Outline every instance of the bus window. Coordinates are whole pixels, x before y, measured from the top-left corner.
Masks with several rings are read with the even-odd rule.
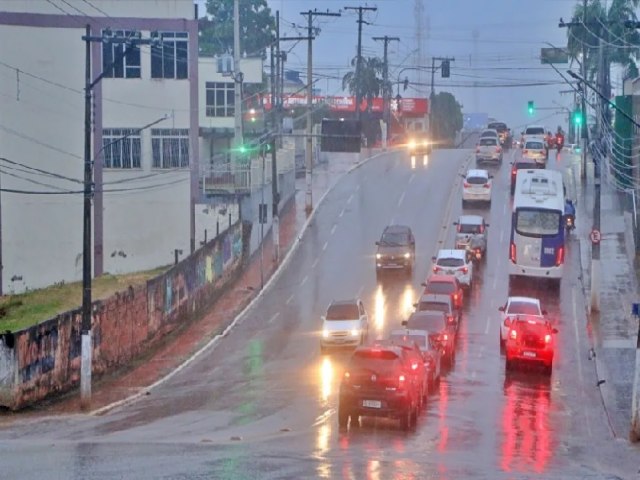
[[[539,210],[529,210],[523,209],[516,212],[516,232],[522,235],[534,237],[553,236],[557,235],[561,227],[561,217],[560,212]]]

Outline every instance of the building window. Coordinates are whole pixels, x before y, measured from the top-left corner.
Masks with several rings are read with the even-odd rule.
[[[153,160],[152,164],[153,168],[183,168],[189,166],[189,129],[151,129],[152,139]]]
[[[180,79],[184,79],[188,78],[188,33],[184,32],[152,32],[152,38],[160,38],[159,45],[151,45],[151,78]]]
[[[234,83],[212,82],[206,82],[206,116],[213,117],[233,117],[235,110],[235,100]]]
[[[141,168],[141,145],[140,130],[136,129],[103,129],[103,148],[104,168],[124,169]]]
[[[106,78],[141,78],[141,58],[139,45],[130,45],[123,43],[113,43],[106,40],[102,45],[102,69]],[[112,32],[114,37],[138,37],[138,32],[125,30],[117,30]]]

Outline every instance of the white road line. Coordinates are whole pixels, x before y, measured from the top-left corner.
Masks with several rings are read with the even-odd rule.
[[[347,204],[350,204],[353,199],[353,194],[351,194],[348,199],[347,202]]]
[[[294,294],[291,294],[287,300],[286,299],[286,304],[289,305],[294,298]]]
[[[319,258],[316,258],[312,265],[312,269],[316,267],[319,262]]]
[[[403,192],[401,196],[398,201],[398,206],[402,206],[401,205],[405,197],[406,192]]]
[[[409,184],[413,181],[415,177],[415,173],[414,173],[410,176],[409,183]]]
[[[489,332],[489,330],[492,318],[493,317],[489,316],[487,318],[487,322],[485,327],[485,331],[484,332],[486,336]]]
[[[322,248],[323,251],[325,251],[328,245],[328,242],[325,242]]]
[[[331,233],[332,235],[334,234],[337,227],[337,223],[336,225],[335,223],[331,229]]]
[[[276,312],[268,321],[268,323],[272,323],[280,316],[280,312]]]
[[[500,243],[502,243],[504,238],[504,230],[501,230],[500,237]]]
[[[343,217],[344,213],[345,213],[345,209],[343,208],[339,215],[340,218]]]
[[[308,279],[308,275],[304,277],[301,282],[301,285],[304,285]]]

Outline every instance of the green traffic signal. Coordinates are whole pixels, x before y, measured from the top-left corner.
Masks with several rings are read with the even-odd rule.
[[[580,125],[582,124],[582,112],[579,110],[578,110],[574,112],[573,116],[573,120],[575,124],[579,126]]]
[[[533,115],[534,113],[534,103],[533,101],[529,101],[528,104],[528,111],[529,115]]]

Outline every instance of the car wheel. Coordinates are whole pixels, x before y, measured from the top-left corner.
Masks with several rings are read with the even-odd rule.
[[[338,409],[338,424],[340,428],[347,428],[350,415],[350,412],[344,407],[340,405]]]

